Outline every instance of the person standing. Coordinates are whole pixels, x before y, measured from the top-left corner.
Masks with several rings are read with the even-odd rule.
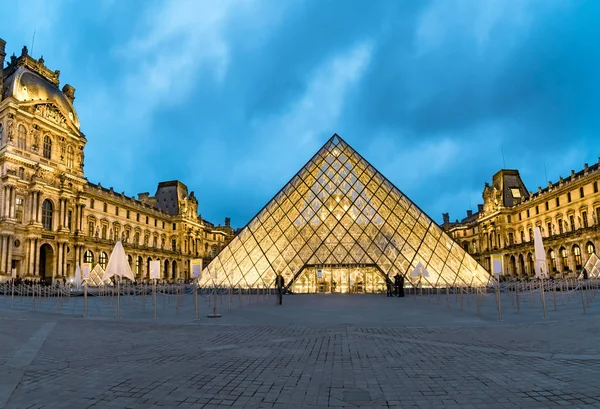
[[[278,304],[281,305],[282,305],[282,298],[285,282],[284,284],[284,279],[281,274],[278,274],[276,278],[276,284],[278,292]]]
[[[394,277],[394,282],[395,296],[400,296],[400,282],[401,276],[397,273]]]
[[[400,297],[404,297],[404,276],[402,275],[400,275],[399,280],[399,285],[398,283],[399,291],[399,295]]]
[[[391,297],[393,296],[392,287],[392,283],[390,278],[388,277],[390,276],[386,276],[386,281],[387,297]]]

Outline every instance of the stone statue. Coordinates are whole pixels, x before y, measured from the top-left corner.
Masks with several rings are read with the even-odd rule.
[[[9,119],[7,129],[7,142],[12,144],[12,143],[14,139],[14,124],[12,119]]]
[[[30,133],[32,142],[32,151],[34,151],[34,152],[38,150],[39,136],[39,131],[35,126],[31,129]]]

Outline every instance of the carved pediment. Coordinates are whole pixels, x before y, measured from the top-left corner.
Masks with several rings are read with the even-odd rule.
[[[51,121],[64,128],[68,128],[67,122],[67,118],[63,114],[54,104],[39,104],[34,106],[34,115],[39,116],[43,118]]]

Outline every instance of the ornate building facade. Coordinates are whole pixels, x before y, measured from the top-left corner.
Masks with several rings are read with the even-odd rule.
[[[534,276],[534,259],[533,232],[536,226],[540,227],[547,256],[548,268],[554,277],[573,277],[581,271],[590,255],[597,252],[600,245],[600,158],[598,163],[591,165],[585,164],[582,170],[576,172],[572,170],[570,176],[562,178],[557,182],[549,182],[546,188],[539,187],[535,193],[527,190],[517,170],[501,170],[493,176],[491,185],[486,183],[482,195],[484,203],[478,206],[478,212],[467,211],[467,217],[460,221],[450,222],[448,213],[443,214],[444,222],[442,227],[486,268],[490,269],[490,258],[492,254],[503,254],[504,270],[508,276],[529,277]]]
[[[45,66],[43,58],[33,59],[25,46],[18,58],[14,54],[5,65],[5,42],[0,39],[0,124],[0,277],[6,281],[14,268],[19,277],[49,281],[73,275],[77,265],[86,262],[105,266],[115,242],[120,239],[123,243],[133,271],[137,278],[148,277],[150,260],[161,260],[161,275],[167,279],[189,279],[190,259],[203,258],[207,264],[230,241],[234,234],[227,217],[224,226],[216,226],[198,216],[198,201],[182,182],[177,181],[159,182],[156,194],[140,193],[136,199],[87,181],[84,175],[84,150],[87,139],[81,131],[77,114],[74,108],[75,89],[67,84],[59,89],[59,71],[52,71]]]

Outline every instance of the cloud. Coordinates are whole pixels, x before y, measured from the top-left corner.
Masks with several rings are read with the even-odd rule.
[[[338,2],[307,2],[155,0],[140,2],[106,2],[81,5],[70,2],[35,3],[37,8],[14,1],[8,14],[18,16],[5,22],[2,34],[16,50],[31,38],[30,18],[40,20],[35,43],[53,69],[61,69],[63,80],[77,87],[76,107],[89,142],[86,151],[86,174],[90,179],[129,192],[153,190],[159,180],[180,179],[196,192],[203,215],[213,221],[232,215],[234,225],[243,225],[308,159],[335,131],[438,221],[440,213],[463,214],[466,203],[500,167],[518,168],[530,189],[546,184],[543,163],[551,180],[598,158],[594,149],[600,122],[594,108],[600,104],[600,63],[594,39],[599,35],[600,2],[526,0],[509,4],[505,1],[431,0],[416,2],[380,1],[341,7]],[[474,209],[480,197],[472,197]]]

